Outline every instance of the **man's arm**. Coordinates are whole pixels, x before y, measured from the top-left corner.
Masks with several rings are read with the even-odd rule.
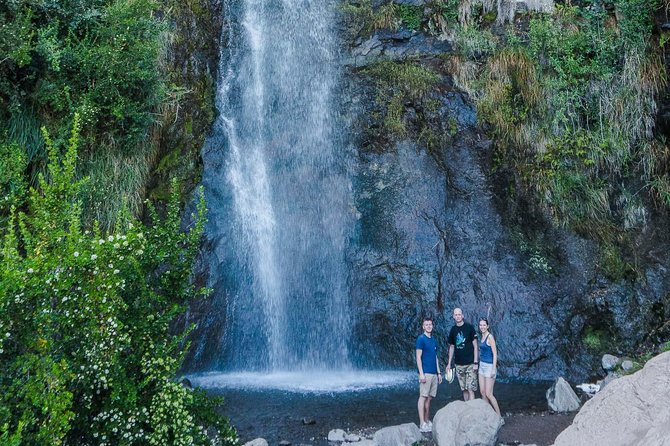
[[[496,374],[497,364],[497,348],[495,340],[495,338],[491,335],[489,338],[490,345],[492,349],[493,357],[493,371],[494,375]]]
[[[449,345],[448,360],[447,365],[447,369],[451,368],[451,362],[453,357],[454,351],[454,345],[452,344]]]
[[[423,371],[421,358],[422,356],[423,351],[420,349],[416,349],[416,359],[420,382],[425,382],[426,380],[425,376]]]

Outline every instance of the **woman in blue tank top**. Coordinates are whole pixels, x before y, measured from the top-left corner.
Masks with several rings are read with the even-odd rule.
[[[494,336],[489,331],[489,321],[485,318],[480,318],[479,323],[479,328],[481,333],[479,347],[479,385],[482,398],[484,401],[488,402],[499,416],[501,415],[497,400],[493,394],[493,390],[496,378],[497,370],[497,350]]]

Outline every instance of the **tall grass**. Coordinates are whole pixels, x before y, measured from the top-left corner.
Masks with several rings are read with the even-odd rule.
[[[82,164],[90,179],[88,188],[84,191],[84,202],[88,217],[97,221],[104,227],[113,226],[120,211],[125,207],[135,215],[139,215],[143,208],[150,171],[156,151],[155,146],[150,145],[146,148],[129,153],[123,153],[113,150],[105,150],[101,148],[92,153],[82,155]]]

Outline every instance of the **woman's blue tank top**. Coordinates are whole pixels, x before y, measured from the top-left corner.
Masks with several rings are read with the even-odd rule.
[[[492,347],[487,344],[486,341],[489,335],[488,335],[481,341],[479,345],[480,355],[480,362],[483,362],[493,364],[493,354]]]

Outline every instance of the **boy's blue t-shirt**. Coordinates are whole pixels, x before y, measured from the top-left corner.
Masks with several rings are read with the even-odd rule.
[[[434,337],[429,337],[422,333],[417,339],[416,344],[416,350],[422,350],[421,360],[424,373],[437,374],[437,344]]]

